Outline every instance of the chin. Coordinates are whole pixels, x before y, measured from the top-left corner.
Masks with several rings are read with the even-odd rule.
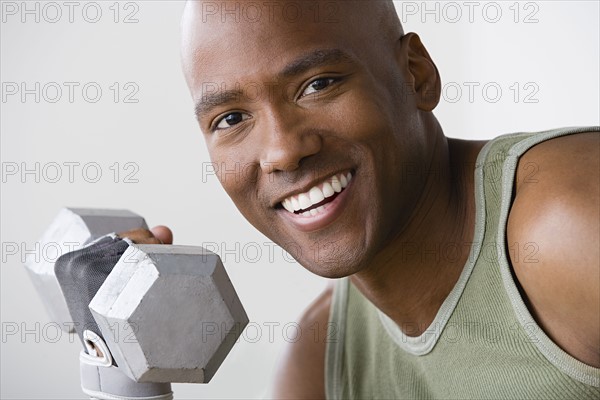
[[[346,248],[342,249],[338,248],[321,248],[319,252],[314,251],[311,248],[309,253],[310,257],[302,257],[296,258],[299,264],[309,271],[319,276],[326,278],[335,279],[350,276],[362,270],[368,264],[366,255],[363,247],[354,246],[352,250]]]

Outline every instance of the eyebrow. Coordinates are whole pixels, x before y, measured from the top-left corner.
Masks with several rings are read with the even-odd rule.
[[[280,77],[288,78],[300,75],[311,69],[324,65],[342,63],[353,63],[355,59],[347,53],[339,49],[321,49],[310,52],[299,57],[286,65],[278,75]],[[203,114],[208,113],[220,105],[237,100],[243,95],[243,91],[239,88],[235,89],[218,91],[202,95],[195,105],[195,114],[198,119]]]
[[[288,64],[282,71],[280,75],[284,77],[291,77],[299,75],[313,68],[324,65],[330,64],[343,63],[341,62],[350,63],[354,61],[350,55],[339,49],[327,49],[323,50],[317,50],[304,55]]]

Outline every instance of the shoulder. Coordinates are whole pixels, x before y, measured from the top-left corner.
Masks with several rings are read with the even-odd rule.
[[[509,216],[507,228],[508,251],[515,274],[524,294],[524,299],[539,325],[554,342],[575,358],[589,365],[600,367],[600,252],[600,133],[588,132],[555,138],[537,145],[525,153],[519,161],[515,183],[515,197]]]
[[[283,399],[325,399],[325,362],[326,340],[329,312],[332,300],[333,288],[333,283],[330,283],[326,289],[307,307],[299,321],[299,325],[302,333],[299,340],[288,345],[279,366],[272,394],[272,398]]]

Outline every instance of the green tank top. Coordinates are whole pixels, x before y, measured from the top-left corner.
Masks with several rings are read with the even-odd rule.
[[[518,158],[531,147],[543,141],[560,136],[583,132],[599,131],[600,127],[587,128],[567,128],[536,133],[524,133],[501,136],[487,143],[478,156],[475,172],[476,220],[474,242],[467,262],[456,284],[443,303],[431,325],[420,337],[407,337],[398,326],[361,294],[346,277],[336,282],[330,313],[325,373],[326,395],[328,399],[565,399],[600,399],[600,369],[582,363],[559,348],[537,325],[523,301],[514,280],[506,251],[505,229],[512,198],[513,184]]]

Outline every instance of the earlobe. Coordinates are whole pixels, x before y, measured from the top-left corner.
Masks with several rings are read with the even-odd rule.
[[[406,89],[412,91],[411,95],[415,95],[417,106],[420,110],[427,111],[431,111],[436,107],[439,102],[441,91],[441,81],[439,72],[433,61],[416,33],[411,32],[403,36],[400,40],[400,44],[399,51],[397,55],[399,63],[406,73]]]

